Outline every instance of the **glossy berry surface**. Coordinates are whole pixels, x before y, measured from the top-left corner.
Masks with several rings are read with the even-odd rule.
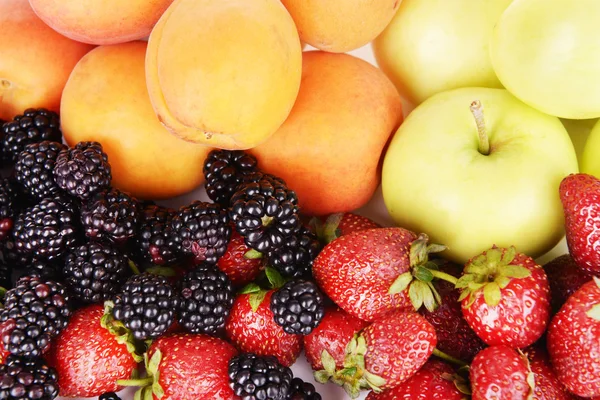
[[[324,298],[319,288],[313,282],[301,280],[291,280],[279,289],[272,295],[270,307],[276,323],[282,327],[286,333],[306,335],[319,325],[324,316],[325,311]]]
[[[292,372],[289,368],[281,365],[275,357],[267,356],[259,356],[250,353],[246,353],[235,357],[230,360],[228,368],[228,374],[231,387],[236,395],[248,400],[260,400],[264,399],[281,400],[287,399],[293,377]]]

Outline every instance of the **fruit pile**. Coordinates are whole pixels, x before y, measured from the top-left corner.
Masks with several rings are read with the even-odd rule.
[[[598,0],[492,0],[487,2],[422,0],[349,0],[341,9],[335,0],[107,0],[82,7],[80,0],[0,0],[0,399],[98,398],[102,400],[333,400],[332,391],[351,399],[540,400],[600,399],[600,123],[599,36],[595,33],[600,7]],[[357,210],[376,197],[378,186],[392,226],[383,226]],[[371,44],[378,67],[346,53]],[[546,263],[539,261],[565,237],[568,251]],[[303,352],[313,376],[297,367]]]

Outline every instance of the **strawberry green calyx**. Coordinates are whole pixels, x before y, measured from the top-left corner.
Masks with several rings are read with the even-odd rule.
[[[439,270],[439,265],[434,261],[429,260],[429,255],[435,253],[443,252],[447,246],[436,244],[428,244],[429,239],[427,235],[422,233],[412,242],[410,252],[410,270],[402,274],[393,282],[388,291],[389,294],[397,294],[407,290],[412,304],[416,311],[420,309],[423,305],[431,312],[435,311],[441,301],[440,296],[432,283],[434,279],[440,279],[448,281],[455,285],[457,279],[449,274]]]
[[[377,393],[383,392],[381,388],[387,383],[385,379],[370,372],[366,369],[365,364],[364,357],[367,350],[366,342],[363,336],[356,334],[350,341],[346,348],[346,354],[344,362],[344,368],[340,369],[336,369],[336,363],[332,356],[325,350],[322,353],[321,359],[324,369],[314,373],[315,380],[324,384],[330,381],[344,388],[347,394],[353,399],[358,398],[362,389],[371,390]]]
[[[530,389],[526,398],[526,400],[532,400],[534,399],[535,389],[536,388],[535,381],[535,375],[532,370],[531,367],[530,362],[527,356],[521,350],[517,349],[517,352],[522,359],[523,359],[526,364],[527,368],[527,372],[526,381]]]
[[[336,213],[328,216],[325,222],[322,222],[322,220],[316,217],[310,221],[311,226],[313,227],[317,237],[322,244],[325,245],[340,237],[341,233],[339,226],[344,216],[344,213]]]
[[[162,359],[162,354],[158,348],[154,353],[150,359],[147,353],[144,354],[144,361],[147,377],[127,380],[118,380],[117,383],[119,386],[134,387],[139,387],[134,396],[134,400],[153,400],[154,396],[160,400],[165,395],[164,391],[162,387],[159,383],[159,366]]]
[[[263,257],[263,254],[257,250],[251,249],[244,254],[244,258],[252,260],[257,259],[259,259]]]
[[[106,301],[104,304],[104,313],[100,321],[101,326],[109,331],[115,338],[119,344],[124,344],[129,352],[136,362],[141,362],[144,358],[140,355],[144,353],[147,347],[147,343],[143,343],[135,339],[133,334],[129,329],[124,326],[122,322],[114,319],[112,315],[112,310],[115,304],[111,301]]]
[[[250,283],[240,290],[239,294],[249,294],[248,300],[253,311],[256,312],[265,298],[269,290],[261,288],[261,286],[256,283]],[[283,278],[279,272],[273,268],[267,267],[264,272],[268,282],[268,286],[272,289],[279,289],[287,282],[285,278]]]
[[[469,399],[472,394],[469,381],[462,376],[458,373],[452,374],[446,373],[442,373],[442,379],[446,380],[453,383],[456,388],[463,394],[467,395],[461,399],[465,400]],[[466,375],[468,376],[468,370]]]
[[[461,291],[459,302],[467,298],[467,307],[470,307],[476,299],[476,294],[482,290],[485,302],[490,306],[496,306],[500,303],[501,297],[501,289],[503,289],[514,279],[522,279],[531,276],[531,271],[522,265],[511,265],[517,254],[516,248],[512,246],[506,249],[494,247],[476,257],[469,263],[465,267],[463,275],[454,286]]]

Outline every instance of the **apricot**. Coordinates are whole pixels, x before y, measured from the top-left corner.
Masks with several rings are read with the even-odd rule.
[[[0,0],[0,119],[9,120],[29,107],[44,107],[57,112],[59,109],[62,90],[72,70],[77,63],[93,46],[73,41],[54,31],[35,15],[27,0]]]
[[[378,36],[390,22],[399,7],[401,0],[346,0],[342,1],[336,0],[281,0],[292,16],[297,26],[301,40],[318,49],[330,52],[341,53],[347,52],[366,45]]]
[[[105,0],[101,1],[93,0],[29,0],[31,5],[38,16],[52,28],[67,37],[82,42],[100,45],[122,43],[147,37],[160,17],[174,0]]]
[[[391,81],[377,67],[350,55],[310,51],[304,53],[302,79],[299,95],[291,114],[278,131],[264,143],[249,151],[258,158],[260,169],[279,176],[297,193],[302,212],[309,215],[322,215],[353,210],[363,206],[372,196],[380,181],[379,161],[383,150],[391,134],[396,131],[402,119],[401,98]]]
[[[64,90],[61,106],[62,129],[67,143],[72,146],[81,141],[97,141],[102,144],[111,164],[114,186],[141,198],[161,199],[176,196],[192,190],[203,182],[202,165],[210,148],[185,142],[170,134],[159,122],[150,104],[145,81],[144,64],[147,42],[138,41],[122,44],[98,47],[85,56],[76,66]]]
[[[161,122],[173,133],[189,141],[227,149],[248,149],[262,142],[275,132],[288,116],[299,90],[302,60],[301,44],[293,20],[279,0],[176,0],[163,15],[150,35],[146,60],[146,73],[151,102]]]

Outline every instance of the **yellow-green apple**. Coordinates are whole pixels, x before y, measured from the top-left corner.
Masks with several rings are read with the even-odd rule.
[[[563,236],[564,217],[558,191],[561,179],[578,170],[576,155],[568,133],[558,118],[542,113],[521,102],[504,89],[476,88],[462,88],[434,95],[419,106],[409,115],[394,136],[385,155],[382,174],[382,185],[385,204],[393,220],[402,227],[428,234],[433,242],[448,245],[444,255],[453,261],[462,263],[494,245],[501,247],[515,246],[522,253],[536,257],[550,250]]]
[[[600,178],[600,122],[595,125],[587,139],[583,151],[580,164],[580,168],[581,172],[596,176],[596,177]]]
[[[582,162],[582,158],[585,144],[592,130],[598,121],[598,119],[570,120],[568,119],[561,119],[561,121],[567,130],[574,146],[579,164],[581,170]]]
[[[600,40],[598,40],[598,25],[600,21],[600,0],[528,0],[526,1],[514,1],[501,16],[494,30],[490,44],[490,53],[493,66],[500,80],[509,91],[524,102],[548,114],[570,119],[588,119],[600,117],[600,51]]]
[[[436,93],[462,87],[502,87],[491,65],[488,45],[495,23],[512,0],[489,0],[483,1],[461,0],[403,0],[393,20],[379,37],[372,43],[377,63],[396,85],[402,95],[414,104],[418,104]]]

